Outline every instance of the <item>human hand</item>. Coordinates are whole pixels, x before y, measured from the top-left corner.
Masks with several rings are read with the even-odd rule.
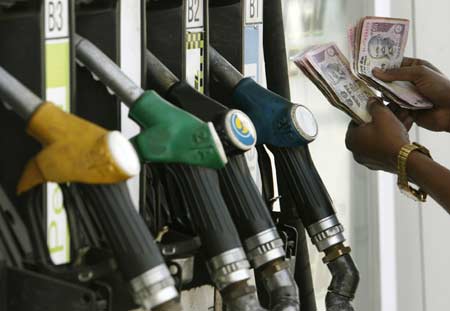
[[[397,157],[399,152],[402,147],[410,142],[408,133],[405,126],[396,116],[391,110],[384,106],[379,98],[370,98],[368,108],[372,116],[372,122],[358,126],[353,121],[349,125],[346,137],[346,146],[353,154],[356,161],[361,164],[373,170],[382,170],[393,173],[397,170]]]
[[[384,71],[378,68],[374,69],[373,73],[375,77],[386,82],[399,81],[408,81],[413,83],[421,94],[430,100],[434,105],[433,109],[425,110],[410,111],[409,113],[417,124],[420,126],[433,131],[445,131],[450,132],[450,80],[443,75],[439,70],[427,61],[411,58],[404,58],[401,68]]]

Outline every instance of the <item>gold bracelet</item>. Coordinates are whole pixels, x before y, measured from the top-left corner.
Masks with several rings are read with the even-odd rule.
[[[421,202],[425,202],[427,197],[427,193],[421,188],[416,189],[410,186],[407,173],[407,160],[412,151],[418,151],[431,158],[431,155],[428,149],[421,145],[417,143],[413,143],[404,145],[399,152],[397,159],[397,165],[398,179],[397,183],[399,188],[402,193],[411,198],[417,201]]]

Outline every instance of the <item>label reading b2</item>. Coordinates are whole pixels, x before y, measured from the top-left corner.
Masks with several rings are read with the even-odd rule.
[[[68,0],[45,0],[45,28],[46,38],[52,38],[67,37],[68,35],[69,24],[68,5]]]
[[[204,1],[202,0],[187,0],[186,7],[186,27],[187,29],[196,28],[200,28],[204,26],[203,21],[203,7]]]
[[[262,23],[263,21],[263,0],[246,0],[245,13],[246,18],[245,23],[248,24]]]

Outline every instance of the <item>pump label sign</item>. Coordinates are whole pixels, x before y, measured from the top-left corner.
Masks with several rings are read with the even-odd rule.
[[[45,0],[45,64],[46,86],[46,100],[53,102],[59,107],[65,111],[70,111],[70,40],[69,36],[70,30],[69,0]],[[63,198],[61,189],[56,183],[48,183],[46,186],[47,210],[47,243],[51,258],[54,264],[64,264],[70,262],[70,240],[68,224],[66,212],[63,205]]]
[[[263,22],[263,0],[246,0],[245,3],[245,23],[248,24],[259,24]]]
[[[188,29],[199,28],[203,28],[204,26],[204,1],[202,0],[187,0],[186,5],[186,28]]]
[[[186,81],[198,91],[202,93],[204,92],[205,60],[205,38],[206,36],[204,26],[204,0],[186,0],[186,35],[185,39],[186,43]]]
[[[68,22],[69,14],[69,5],[68,0],[45,0],[45,27],[46,39],[55,38],[68,37],[69,33],[69,20]]]

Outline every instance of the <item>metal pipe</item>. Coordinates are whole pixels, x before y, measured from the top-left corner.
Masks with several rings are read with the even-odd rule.
[[[0,98],[16,112],[19,116],[25,120],[28,120],[40,105],[44,101],[32,92],[19,81],[11,75],[5,70],[0,66]]]
[[[217,51],[210,45],[209,50],[210,69],[212,74],[214,78],[219,80],[224,87],[228,89],[233,90],[238,83],[245,77]]]
[[[155,90],[160,94],[165,94],[169,91],[172,86],[180,81],[154,54],[147,50],[145,55],[146,59],[147,73],[147,80],[149,84]]]
[[[74,38],[77,60],[84,65],[110,89],[120,98],[121,98],[126,105],[131,108],[134,102],[141,97],[144,92],[144,90],[140,87],[125,74],[116,63],[115,63],[98,48],[96,46],[86,39],[75,33]]]

